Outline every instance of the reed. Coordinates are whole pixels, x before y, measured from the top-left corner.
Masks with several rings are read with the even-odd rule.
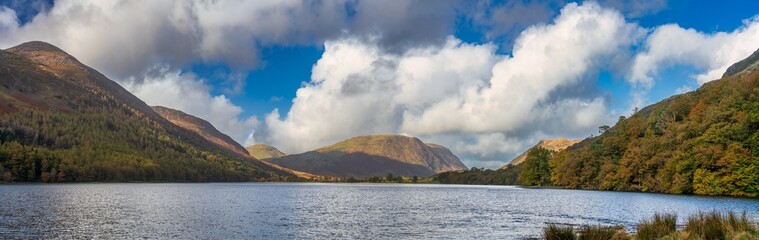
[[[550,224],[544,228],[543,235],[544,239],[549,240],[572,240],[576,239],[576,234],[575,236],[574,230],[572,226],[565,226],[554,224]]]
[[[759,236],[757,231],[750,222],[745,212],[740,215],[733,212],[728,212],[724,214],[716,211],[704,212],[689,217],[686,226],[685,231],[690,239],[759,239]]]
[[[594,240],[627,239],[626,234],[623,227],[619,226],[615,226],[611,227],[607,226],[587,226],[587,225],[580,228],[578,236],[578,240]]]
[[[667,213],[663,214],[657,213],[650,219],[645,219],[640,222],[637,226],[637,235],[636,239],[647,240],[654,240],[659,239],[672,234],[677,231],[676,226],[677,217],[675,214],[671,214]]]

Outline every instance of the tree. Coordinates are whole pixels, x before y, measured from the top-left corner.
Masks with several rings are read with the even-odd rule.
[[[419,182],[418,181],[418,177],[417,176],[413,176],[412,178],[412,182],[415,183]]]
[[[524,185],[531,186],[538,185],[536,186],[550,185],[551,183],[550,178],[551,176],[548,162],[551,156],[551,151],[541,147],[537,147],[529,150],[526,159],[522,165],[522,170],[519,175],[519,181]]]
[[[599,126],[599,133],[602,134],[608,131],[611,128],[607,125],[601,125],[603,126]]]
[[[354,183],[359,181],[355,178],[356,177],[351,176],[349,177],[348,177],[346,181],[349,183]]]

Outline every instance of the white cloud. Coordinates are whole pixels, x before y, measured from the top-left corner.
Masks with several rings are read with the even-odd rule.
[[[694,76],[699,85],[714,80],[719,79],[729,66],[752,54],[759,46],[759,16],[745,21],[743,26],[731,32],[704,33],[691,29],[685,29],[676,24],[670,24],[657,27],[646,41],[645,50],[636,56],[628,80],[633,83],[650,87],[654,82],[657,73],[669,67],[677,65],[686,65],[695,67],[700,73]]]
[[[243,143],[253,143],[248,139],[253,130],[259,123],[254,116],[242,121],[240,115],[243,111],[241,107],[234,105],[225,95],[218,95],[214,96],[209,93],[210,87],[200,79],[198,79],[191,73],[182,73],[162,68],[155,71],[141,83],[130,82],[123,85],[131,92],[151,106],[158,105],[176,109],[201,118],[212,124],[220,131],[228,135],[238,142]]]
[[[452,146],[457,153],[478,155],[480,159],[513,155],[524,147],[532,145],[540,138],[548,136],[582,136],[610,120],[604,97],[566,94],[560,90],[594,82],[585,80],[607,65],[605,60],[626,49],[643,35],[643,31],[635,25],[627,23],[618,12],[602,8],[593,2],[581,5],[568,4],[550,25],[533,26],[524,31],[516,41],[512,57],[496,54],[496,47],[489,44],[482,45],[466,44],[452,37],[441,47],[421,47],[399,54],[385,51],[375,43],[349,38],[326,42],[324,54],[314,67],[311,81],[298,90],[291,109],[284,117],[277,110],[266,117],[264,130],[257,136],[257,140],[267,142],[291,152],[305,151],[355,135],[375,133],[403,133]]]
[[[11,9],[4,6],[0,6],[0,33],[4,33],[16,31],[18,27],[18,21],[17,16],[15,11]]]
[[[541,106],[540,102],[548,99],[550,93],[561,86],[571,85],[580,81],[603,64],[603,59],[613,57],[614,53],[625,50],[640,34],[639,28],[632,24],[628,24],[620,14],[614,11],[604,9],[593,3],[580,6],[569,3],[551,25],[539,25],[528,28],[516,39],[512,57],[499,62],[492,70],[493,74],[488,87],[477,89],[459,99],[451,98],[441,102],[420,114],[408,114],[403,126],[403,130],[425,133],[459,131],[479,133],[493,131],[514,131],[534,119],[529,117]],[[460,113],[456,117],[441,121],[445,117],[453,113]]]

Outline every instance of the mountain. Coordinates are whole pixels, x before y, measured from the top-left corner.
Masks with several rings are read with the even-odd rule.
[[[547,149],[551,151],[559,152],[564,150],[569,147],[581,141],[582,140],[570,140],[563,138],[559,138],[557,139],[550,139],[542,140],[537,144],[524,152],[515,158],[506,165],[502,166],[501,169],[505,168],[509,165],[517,165],[522,163],[527,157],[529,150],[540,147]]]
[[[181,111],[160,106],[152,106],[152,109],[157,113],[174,124],[198,134],[205,139],[210,142],[218,145],[229,151],[229,152],[243,156],[249,156],[248,151],[230,137],[217,130],[213,125],[202,119],[185,113]]]
[[[286,155],[275,147],[263,144],[256,144],[246,148],[250,155],[258,159],[265,159],[276,158],[281,157]]]
[[[399,176],[429,176],[438,172],[466,169],[465,165],[452,153],[443,146],[432,144],[426,144],[417,138],[395,135],[373,135],[355,137],[324,147],[306,153],[290,155],[265,160],[287,168],[319,175],[342,177],[357,177],[384,176],[388,174]]]
[[[79,182],[86,181],[232,181],[274,180],[294,176],[264,163],[241,157],[216,143],[205,139],[201,134],[183,128],[165,119],[146,104],[119,85],[55,46],[42,42],[28,42],[6,50],[0,50],[0,175],[3,181]]]
[[[722,78],[705,84],[695,91],[674,96],[640,110],[628,118],[621,117],[616,125],[599,136],[587,139],[555,155],[550,161],[552,182],[556,185],[572,188],[673,193],[690,193],[708,195],[725,195],[755,197],[759,196],[759,72],[755,71],[759,65],[759,50],[746,59],[730,67]]]
[[[285,175],[294,175],[298,177],[309,179],[319,177],[314,175],[285,168],[268,162],[262,161],[255,157],[250,155],[248,151],[230,137],[222,133],[205,120],[185,113],[181,111],[160,106],[151,107],[160,115],[174,124],[182,128],[186,129],[199,135],[208,141],[224,149],[229,153],[237,156],[237,157],[253,163],[264,169],[277,172],[285,172]]]

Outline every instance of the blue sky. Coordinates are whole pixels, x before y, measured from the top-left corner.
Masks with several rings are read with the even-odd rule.
[[[631,110],[689,90],[718,77],[723,69],[759,48],[759,4],[749,0],[725,1],[697,1],[675,0],[573,2],[560,0],[530,1],[351,1],[165,1],[148,3],[87,1],[30,1],[0,0],[0,47],[7,48],[25,41],[40,40],[55,44],[115,80],[149,104],[169,106],[204,118],[242,144],[267,143],[289,152],[301,152],[355,135],[385,133],[407,134],[450,147],[469,166],[496,168],[543,138],[584,138],[594,133],[598,125],[613,124],[618,116],[630,114]]]

